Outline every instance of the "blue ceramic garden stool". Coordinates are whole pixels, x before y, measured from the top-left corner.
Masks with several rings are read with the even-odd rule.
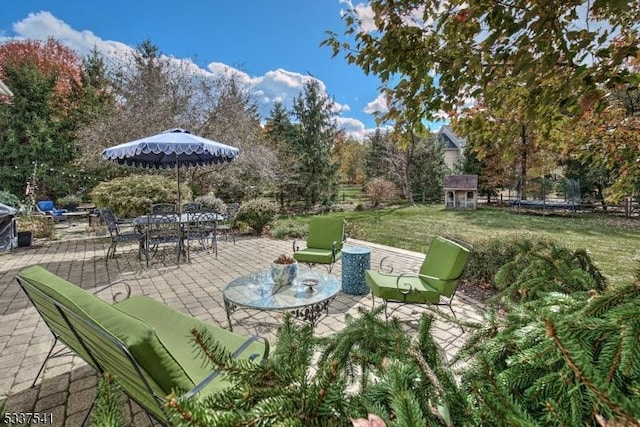
[[[354,295],[363,295],[367,294],[371,291],[365,281],[365,271],[370,268],[370,259],[371,249],[364,247],[343,247],[342,252],[342,291],[347,294]]]

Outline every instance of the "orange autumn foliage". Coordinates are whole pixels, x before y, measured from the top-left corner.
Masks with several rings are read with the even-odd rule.
[[[45,41],[35,40],[22,40],[10,41],[0,44],[0,80],[5,77],[5,64],[12,64],[18,66],[23,66],[32,62],[44,75],[49,76],[53,75],[56,77],[55,90],[57,95],[66,98],[71,92],[74,84],[81,84],[81,78],[82,62],[79,56],[71,49],[65,46],[58,40],[51,38]]]

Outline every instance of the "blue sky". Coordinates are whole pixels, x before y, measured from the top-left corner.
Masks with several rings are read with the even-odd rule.
[[[347,64],[341,57],[331,58],[331,48],[319,46],[327,30],[341,32],[344,28],[339,12],[347,6],[346,1],[334,0],[256,0],[243,2],[194,0],[171,1],[165,0],[150,1],[114,0],[107,2],[91,2],[84,0],[25,0],[3,2],[0,15],[0,41],[14,38],[45,39],[52,35],[84,56],[95,44],[102,51],[125,52],[147,38],[157,45],[162,53],[177,58],[191,59],[201,68],[215,75],[231,67],[240,71],[248,88],[254,93],[264,116],[277,98],[287,104],[298,94],[309,74],[322,82],[328,95],[333,97],[341,110],[339,122],[350,134],[361,137],[376,126],[371,112],[382,108],[378,91],[379,82],[375,77],[367,76],[356,66]],[[366,17],[366,6],[358,4],[361,9]]]

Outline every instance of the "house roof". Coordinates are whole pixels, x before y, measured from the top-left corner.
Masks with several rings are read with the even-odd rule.
[[[448,175],[444,177],[444,189],[450,189],[473,190],[477,190],[478,184],[478,179],[477,175]]]
[[[13,94],[5,84],[0,80],[0,95],[13,96]]]
[[[457,136],[453,131],[448,125],[443,125],[439,131],[437,136],[438,140],[442,142],[445,149],[451,149],[460,150],[464,149],[466,144],[466,140]]]

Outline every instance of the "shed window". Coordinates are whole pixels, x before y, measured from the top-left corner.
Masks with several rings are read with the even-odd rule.
[[[473,192],[469,191],[468,193],[467,191],[467,200],[471,200],[475,197],[474,196]]]

